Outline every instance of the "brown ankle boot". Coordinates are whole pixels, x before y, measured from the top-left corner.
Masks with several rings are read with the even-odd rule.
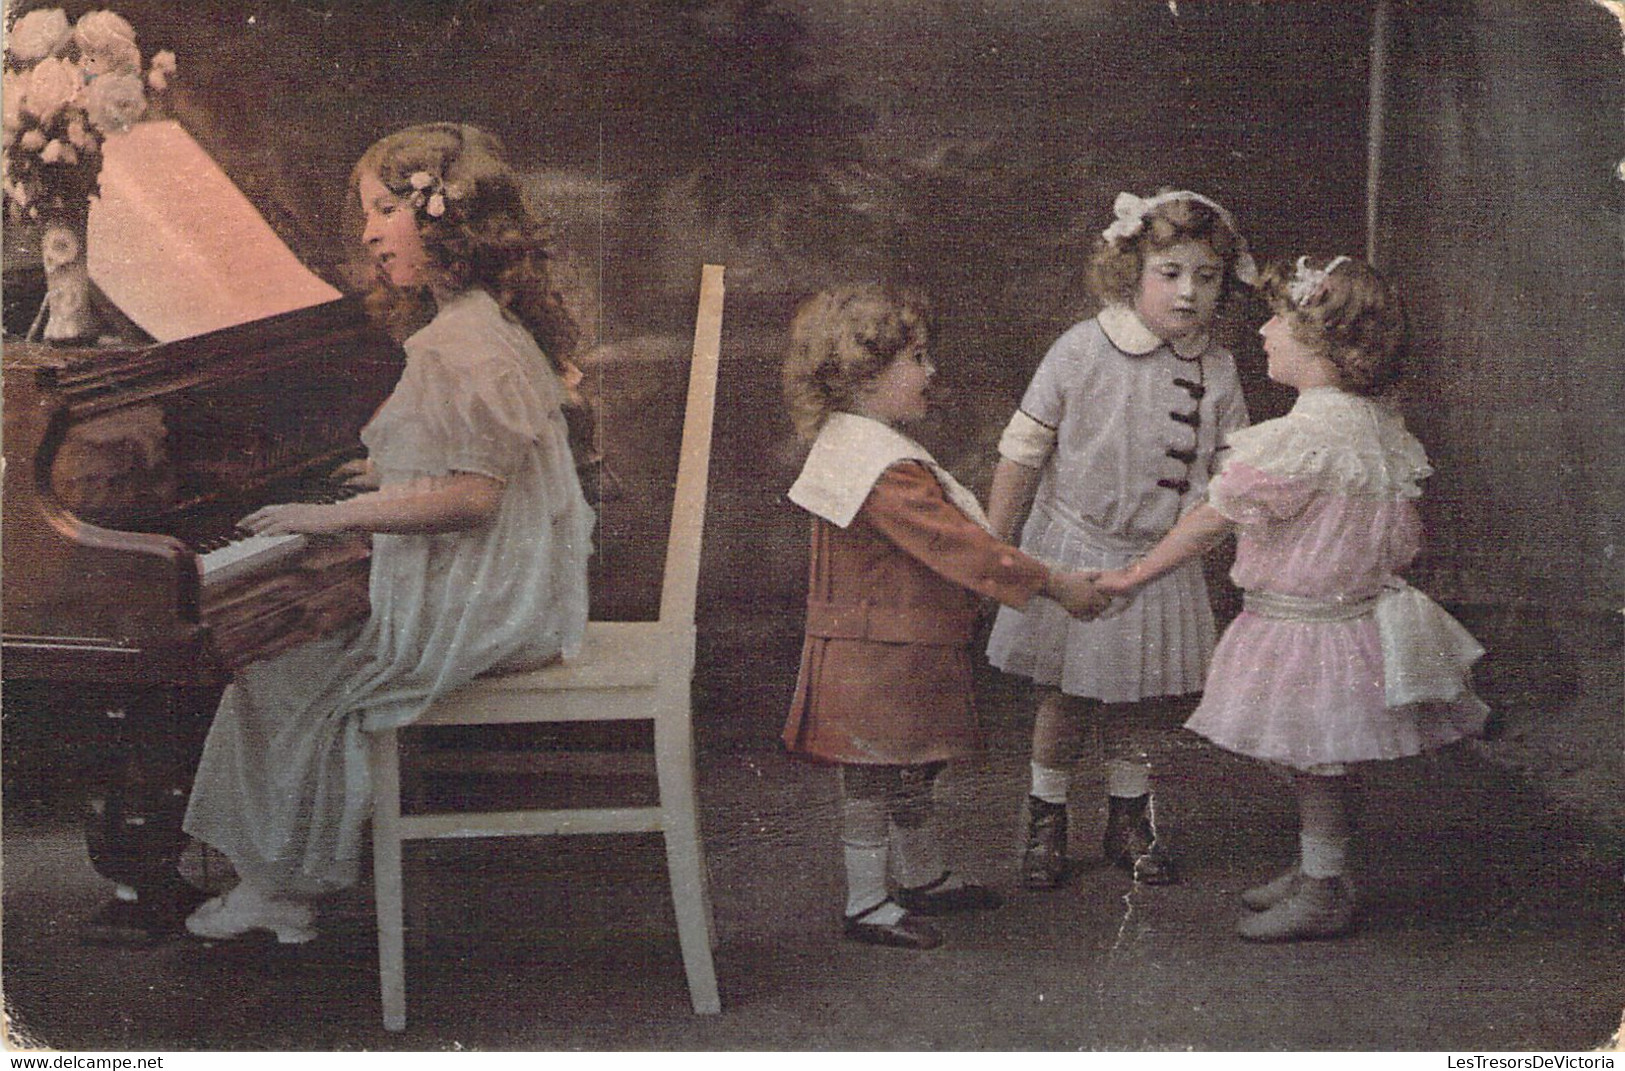
[[[1027,840],[1021,864],[1021,876],[1023,884],[1027,889],[1042,890],[1054,889],[1063,884],[1067,876],[1067,806],[1063,803],[1051,803],[1030,795],[1028,801],[1029,822]]]
[[[1342,877],[1318,878],[1301,875],[1291,895],[1266,910],[1242,919],[1237,928],[1238,934],[1245,939],[1264,942],[1280,942],[1338,937],[1352,932],[1355,927],[1355,902],[1348,884]]]

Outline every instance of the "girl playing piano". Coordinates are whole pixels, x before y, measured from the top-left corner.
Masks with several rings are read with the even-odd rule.
[[[350,473],[373,490],[335,505],[269,505],[241,522],[256,534],[371,532],[371,613],[365,623],[246,668],[226,690],[209,734],[185,819],[184,829],[229,857],[241,882],[190,915],[186,929],[201,937],[225,940],[262,928],[288,944],[315,936],[313,898],[354,883],[369,803],[366,733],[412,722],[436,697],[489,670],[529,668],[571,654],[581,641],[587,614],[586,568],[594,519],[573,465],[561,403],[567,398],[564,355],[575,340],[575,326],[551,282],[544,228],[529,211],[496,139],[470,126],[438,122],[409,128],[373,144],[355,167],[353,183],[365,220],[360,242],[378,271],[371,307],[396,323],[417,303],[432,303],[433,319],[405,341],[406,365],[397,387],[361,434],[369,459]]]

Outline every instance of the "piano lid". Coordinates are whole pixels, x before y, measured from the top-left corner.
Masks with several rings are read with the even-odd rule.
[[[159,342],[172,341],[335,300],[342,294],[308,270],[214,161],[177,122],[166,120],[137,123],[128,134],[105,139],[100,198],[93,200],[88,225],[87,253],[90,276],[110,302]]]

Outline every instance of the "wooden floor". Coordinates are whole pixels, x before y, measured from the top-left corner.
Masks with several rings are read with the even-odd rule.
[[[462,875],[429,896],[420,938],[408,951],[413,986],[411,1027],[401,1036],[380,1026],[372,907],[364,886],[328,903],[320,940],[300,947],[177,940],[146,949],[89,948],[77,941],[76,926],[108,893],[86,862],[78,828],[43,805],[9,806],[5,814],[3,985],[14,1039],[67,1050],[383,1049],[794,1050],[851,1049],[1581,1050],[1601,1045],[1618,1028],[1625,981],[1620,847],[1469,746],[1373,771],[1357,855],[1366,913],[1363,931],[1348,940],[1281,947],[1248,946],[1231,935],[1238,891],[1283,864],[1293,852],[1293,807],[1279,783],[1258,766],[1184,739],[1171,751],[1160,795],[1188,876],[1178,887],[1142,889],[1098,863],[1098,785],[1080,784],[1073,811],[1080,882],[1052,894],[1013,891],[1029,717],[1019,690],[990,682],[983,700],[993,746],[986,760],[949,770],[941,813],[957,863],[1013,892],[1001,911],[946,922],[947,945],[928,954],[874,949],[842,941],[834,782],[827,771],[789,761],[771,747],[706,750],[700,759],[704,824],[716,901],[723,1014],[698,1018],[689,1011],[659,841],[649,837],[425,845],[407,859],[408,890],[432,858],[435,873]]]

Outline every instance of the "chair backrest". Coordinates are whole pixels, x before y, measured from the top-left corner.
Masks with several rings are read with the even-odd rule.
[[[681,446],[663,577],[659,619],[668,624],[693,624],[695,614],[719,359],[724,290],[722,265],[703,266]]]

